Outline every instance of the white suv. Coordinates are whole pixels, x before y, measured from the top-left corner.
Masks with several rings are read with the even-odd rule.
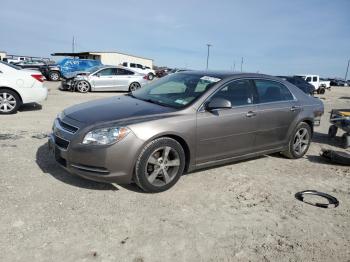
[[[126,67],[133,69],[136,72],[146,75],[147,75],[149,80],[153,80],[156,74],[154,70],[148,67],[144,66],[140,64],[127,62],[125,62],[122,64],[125,68]]]
[[[40,102],[46,99],[48,93],[47,88],[43,86],[43,82],[44,78],[42,74],[38,71],[22,69],[13,65],[0,61],[0,114],[11,114],[16,113],[19,107],[23,104]]]

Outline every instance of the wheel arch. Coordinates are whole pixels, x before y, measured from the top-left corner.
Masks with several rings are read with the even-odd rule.
[[[3,89],[10,90],[17,94],[20,99],[21,104],[23,104],[23,100],[21,94],[20,96],[19,92],[12,88],[5,86],[0,86],[0,90]]]

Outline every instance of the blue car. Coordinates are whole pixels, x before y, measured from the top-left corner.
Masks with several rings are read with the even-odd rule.
[[[93,67],[102,65],[103,64],[99,61],[97,60],[85,59],[69,58],[65,58],[53,65],[49,65],[45,66],[40,69],[41,72],[48,80],[53,81],[58,81],[61,77],[66,78],[70,78],[77,74],[77,73],[86,71],[91,68]]]

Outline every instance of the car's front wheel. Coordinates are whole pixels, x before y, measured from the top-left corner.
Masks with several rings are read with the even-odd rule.
[[[288,149],[286,151],[282,152],[282,154],[289,158],[294,159],[300,158],[304,156],[308,150],[311,142],[311,130],[310,126],[306,123],[302,122],[297,125],[297,126],[292,134],[288,145]]]
[[[147,192],[155,193],[164,191],[172,187],[179,179],[183,173],[185,168],[185,154],[181,145],[176,140],[165,137],[163,138],[158,138],[146,145],[140,154],[136,163],[134,178],[136,184],[142,189]]]
[[[89,82],[88,82],[84,80],[80,80],[82,81],[78,81],[76,85],[76,90],[81,93],[86,93],[90,90],[90,86]]]
[[[60,73],[57,71],[51,71],[49,74],[49,80],[54,81],[58,81],[60,78]]]
[[[21,103],[20,97],[13,91],[12,90],[4,89],[0,89],[0,114],[12,114],[16,113]]]

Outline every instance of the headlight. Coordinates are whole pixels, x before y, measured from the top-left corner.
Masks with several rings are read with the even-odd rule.
[[[106,145],[114,143],[119,141],[126,137],[127,135],[130,131],[128,128],[124,127],[113,127],[109,128],[104,128],[91,131],[85,135],[85,136],[82,143],[84,144],[101,145]]]

